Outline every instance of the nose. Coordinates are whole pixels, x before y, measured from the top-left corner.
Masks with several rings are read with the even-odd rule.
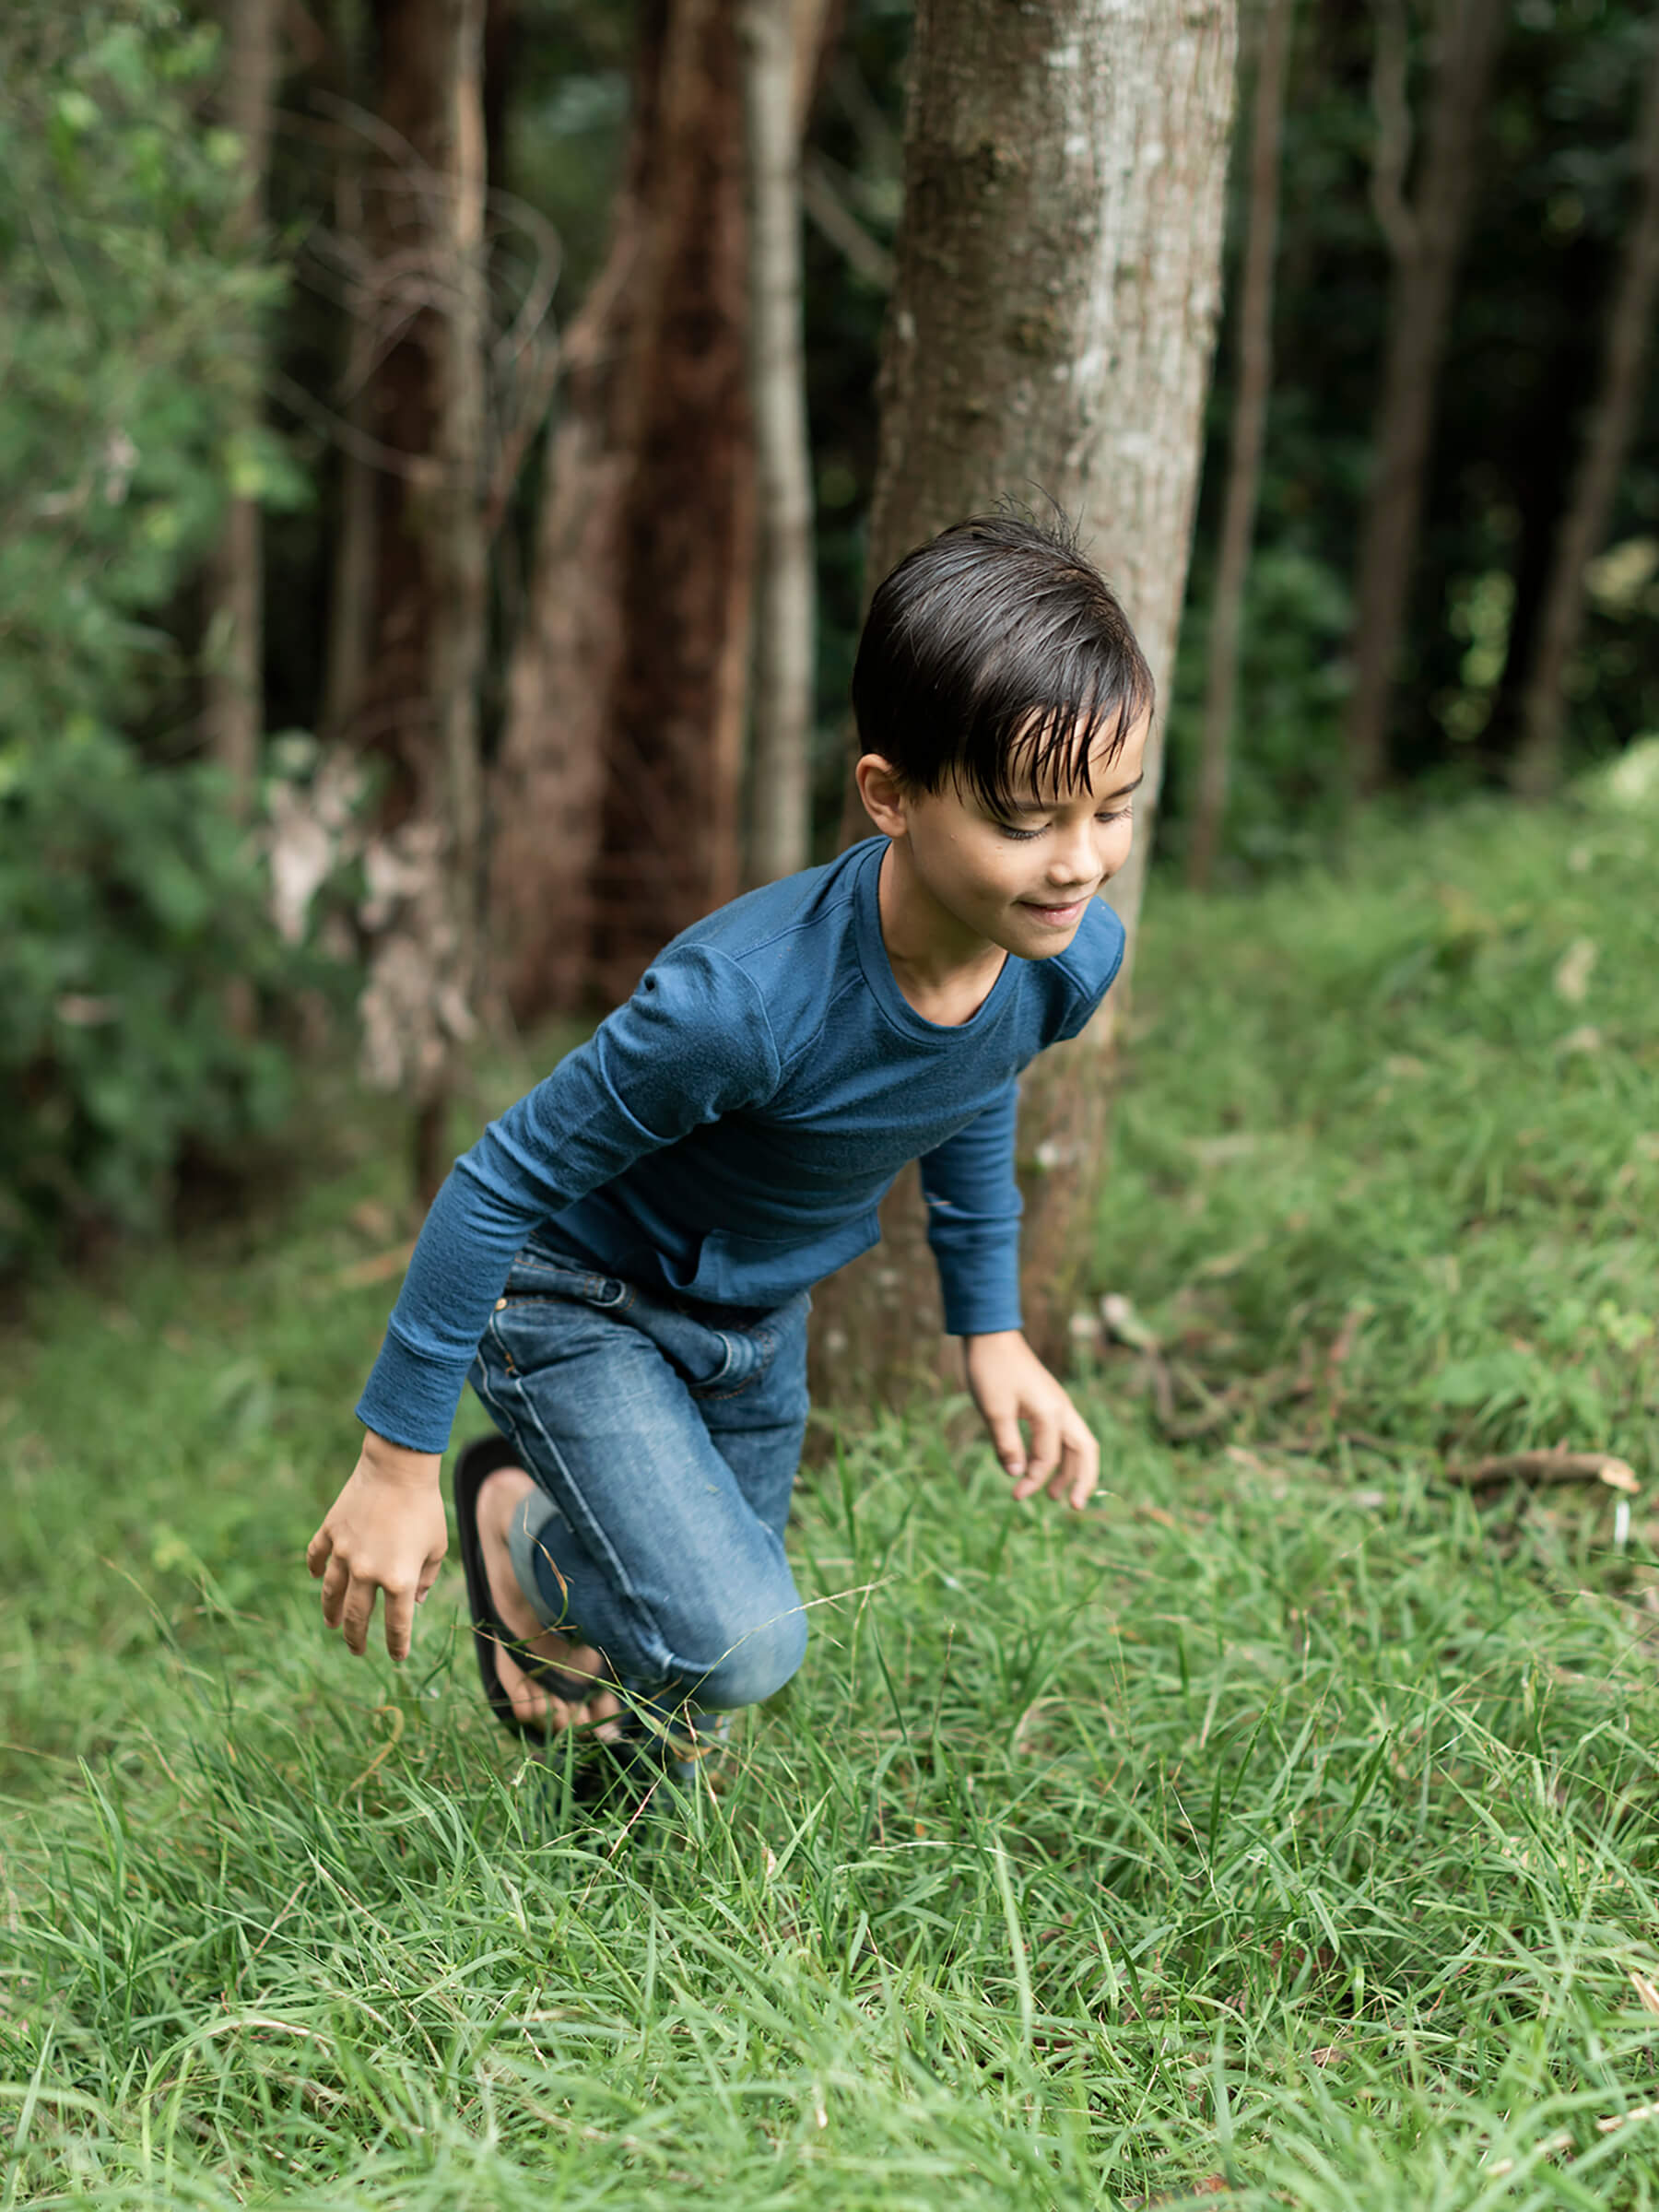
[[[1091,888],[1100,879],[1101,866],[1095,841],[1093,816],[1071,827],[1055,839],[1050,849],[1047,879],[1052,886],[1078,892]]]

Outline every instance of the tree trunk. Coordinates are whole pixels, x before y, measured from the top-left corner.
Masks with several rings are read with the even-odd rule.
[[[368,458],[376,337],[371,313],[359,312],[347,316],[345,361],[335,396],[348,430],[337,450],[338,487],[329,578],[329,606],[319,726],[325,744],[353,747],[370,658],[377,500],[374,465]],[[364,147],[355,131],[339,132],[332,193],[335,224],[347,266],[361,266],[368,249],[364,210]],[[339,97],[350,89],[343,40],[337,41]]]
[[[480,805],[477,693],[485,640],[485,572],[481,502],[484,420],[484,131],[480,100],[482,0],[375,0],[382,130],[406,150],[366,178],[366,231],[374,252],[376,370],[368,393],[371,428],[378,448],[406,458],[374,472],[374,568],[369,661],[357,724],[363,747],[386,765],[381,818],[365,856],[371,956],[362,1009],[367,1076],[379,1087],[401,1091],[415,1108],[417,1187],[429,1196],[443,1169],[442,1112],[453,1085],[456,1048],[472,1031]]]
[[[592,874],[596,854],[609,718],[623,646],[620,604],[621,513],[631,468],[624,385],[630,314],[626,285],[638,250],[640,185],[631,176],[620,186],[608,259],[578,319],[560,340],[561,399],[547,453],[526,618],[510,654],[502,746],[491,778],[490,937],[495,970],[515,1013],[523,1019],[582,1005],[592,980]]]
[[[1583,626],[1585,568],[1606,535],[1622,467],[1638,418],[1659,279],[1659,45],[1655,45],[1632,151],[1641,200],[1628,232],[1608,320],[1601,385],[1587,424],[1582,460],[1571,501],[1559,529],[1524,701],[1522,743],[1514,764],[1514,788],[1523,797],[1542,798],[1555,789],[1560,779],[1565,681]]]
[[[748,879],[764,882],[803,867],[808,855],[815,654],[815,598],[811,462],[805,397],[801,285],[801,145],[806,91],[810,89],[824,29],[825,0],[747,0],[744,9],[746,133],[749,164],[750,356],[759,495]]]
[[[232,494],[220,539],[208,566],[203,724],[208,751],[226,776],[235,808],[244,819],[252,812],[263,722],[263,548],[259,506],[253,498]],[[271,135],[272,104],[277,74],[277,0],[228,0],[224,117],[241,143],[244,193],[233,227],[238,239],[249,240],[263,218]]]
[[[492,861],[493,909],[514,1008],[524,1017],[593,993],[610,1000],[625,994],[661,944],[738,888],[737,808],[747,697],[754,534],[754,471],[749,423],[741,71],[735,0],[653,0],[642,11],[636,109],[604,314],[587,334],[598,371],[567,389],[553,449],[526,634],[510,677],[508,721],[495,799],[500,830]]]
[[[1587,417],[1597,379],[1599,347],[1583,343],[1605,306],[1607,257],[1582,229],[1559,251],[1549,286],[1552,307],[1548,344],[1535,349],[1526,364],[1529,390],[1509,441],[1504,490],[1516,516],[1517,539],[1513,559],[1513,594],[1501,674],[1479,745],[1484,775],[1494,783],[1512,784],[1524,729],[1527,682],[1552,571],[1559,524],[1571,500],[1578,457],[1573,429]]]
[[[881,431],[868,567],[870,584],[937,529],[1005,496],[1050,498],[1080,521],[1135,625],[1161,692],[1168,688],[1188,556],[1206,386],[1214,342],[1236,30],[1232,0],[1056,0],[1016,10],[993,0],[921,0],[916,16],[905,156],[905,198],[881,379]],[[1028,1194],[1025,1276],[1028,1329],[1047,1358],[1061,1358],[1075,1286],[1087,1258],[1103,1173],[1104,1092],[1112,1020],[1104,1012],[1077,1042],[1047,1053],[1026,1078],[1019,1140]],[[937,1361],[940,1306],[912,1173],[883,1210],[885,1248],[823,1287],[817,1355],[819,1383],[830,1396],[890,1392]],[[1134,939],[1158,785],[1159,748],[1149,745],[1136,852],[1111,895]]]
[[[1238,371],[1219,554],[1208,641],[1208,664],[1199,771],[1186,872],[1189,886],[1208,888],[1225,815],[1237,684],[1241,617],[1257,507],[1262,453],[1272,371],[1273,279],[1285,87],[1294,0],[1265,0],[1256,77],[1243,274],[1239,310]]]
[[[1439,0],[1437,54],[1421,181],[1409,206],[1401,194],[1408,125],[1404,104],[1405,31],[1400,0],[1379,9],[1379,143],[1373,191],[1394,260],[1383,382],[1374,441],[1373,479],[1363,522],[1357,575],[1352,688],[1344,738],[1349,784],[1356,796],[1373,795],[1386,782],[1388,716],[1413,575],[1439,370],[1445,344],[1453,283],[1468,229],[1482,126],[1506,13],[1504,0]]]

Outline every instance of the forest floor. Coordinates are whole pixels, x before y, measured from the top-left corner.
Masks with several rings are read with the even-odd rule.
[[[816,1629],[804,1673],[743,1728],[722,1793],[562,1828],[545,1781],[482,1712],[453,1554],[401,1671],[325,1637],[300,1554],[355,1451],[349,1411],[399,1265],[387,1124],[318,1104],[328,1159],[243,1224],[124,1258],[99,1280],[45,1289],[0,1349],[0,1453],[11,1478],[0,1547],[0,2206],[625,2208],[925,2212],[1212,2202],[1376,2212],[1659,2206],[1659,912],[1655,818],[1593,803],[1547,816],[1466,810],[1425,830],[1372,825],[1348,867],[1203,903],[1155,889],[1115,1124],[1113,1186],[1095,1259],[1115,1332],[1078,1349],[1108,1471],[1086,1515],[1011,1501],[959,1406],[833,1438],[804,1482],[791,1547]],[[1560,1444],[1628,1462],[1630,1478],[1467,1484],[1482,1458]]]

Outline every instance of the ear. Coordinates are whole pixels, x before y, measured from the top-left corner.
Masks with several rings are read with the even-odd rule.
[[[876,829],[892,839],[904,836],[908,826],[908,796],[905,785],[890,763],[882,756],[871,753],[862,756],[855,765],[854,776],[863,805]]]

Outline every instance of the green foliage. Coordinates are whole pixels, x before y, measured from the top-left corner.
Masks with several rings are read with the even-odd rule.
[[[88,1218],[153,1227],[167,1195],[169,1172],[185,1142],[227,1147],[249,1131],[273,1128],[288,1100],[287,1055],[229,1019],[229,992],[292,983],[297,967],[265,914],[263,878],[210,771],[200,768],[146,769],[124,741],[87,721],[72,721],[53,745],[0,754],[0,1081],[15,1106],[0,1126],[0,1267],[30,1256],[43,1239]]]
[[[11,1108],[0,1128],[0,1266],[17,1260],[65,1223],[91,1215],[133,1224],[153,1220],[167,1171],[187,1140],[222,1143],[271,1121],[282,1090],[280,1056],[226,1020],[227,982],[275,982],[282,967],[276,938],[260,919],[260,872],[208,775],[176,759],[186,670],[166,625],[220,524],[228,490],[289,500],[302,492],[278,443],[249,425],[257,386],[256,327],[279,282],[230,223],[241,190],[239,142],[201,116],[218,35],[158,0],[103,0],[89,8],[15,7],[0,27],[0,350],[8,367],[0,402],[0,1064]]]
[[[1316,857],[1339,831],[1347,804],[1338,727],[1347,684],[1345,653],[1352,614],[1347,590],[1341,574],[1288,536],[1258,552],[1248,572],[1240,645],[1235,747],[1227,823],[1230,853],[1253,872]],[[1167,719],[1169,810],[1159,820],[1158,850],[1167,861],[1184,852],[1187,824],[1182,800],[1197,765],[1206,680],[1209,629],[1206,576],[1198,581],[1181,634],[1174,684]]]
[[[724,1794],[582,1827],[483,1712],[453,1561],[423,1610],[412,1663],[352,1662],[321,1628],[300,1554],[354,1450],[344,1411],[379,1338],[397,1227],[384,1131],[316,1102],[335,1158],[279,1225],[130,1262],[118,1283],[53,1290],[0,1356],[0,1453],[13,1473],[0,1538],[0,1733],[10,1786],[0,2071],[13,2204],[466,2207],[729,2206],[737,2212],[1119,2212],[1135,2202],[1328,2212],[1654,2212],[1655,1603],[1659,1132],[1652,1129],[1653,792],[1630,765],[1571,812],[1467,816],[1417,833],[1371,825],[1362,865],[1221,902],[1158,898],[1100,1265],[1230,1406],[1232,1427],[1172,1445],[1124,1347],[1082,1383],[1106,1446],[1104,1489],[1084,1516],[1011,1502],[962,1408],[842,1439],[804,1483],[789,1544],[815,1630],[806,1669],[768,1712],[747,1716]],[[1447,1460],[1543,1435],[1624,1451],[1645,1483],[1621,1548],[1608,1491],[1510,1492],[1477,1509]]]
[[[1572,806],[1544,815],[1500,805],[1406,827],[1365,821],[1343,872],[1287,878],[1255,895],[1203,900],[1159,891],[1146,937],[1100,1288],[1124,1295],[1178,1357],[1180,1412],[1245,1449],[1290,1435],[1313,1451],[1442,1452],[1453,1459],[1564,1443],[1653,1466],[1659,1453],[1659,1263],[1649,1227],[1659,1206],[1659,1144],[1651,980],[1659,970],[1659,913],[1650,892],[1659,844],[1659,745],[1650,740],[1583,785]]]
[[[76,712],[129,729],[152,707],[171,664],[170,641],[155,621],[214,540],[230,476],[278,476],[280,460],[242,429],[258,371],[249,328],[276,298],[278,279],[228,228],[241,191],[239,142],[197,113],[218,36],[159,0],[105,0],[89,9],[11,9],[0,32],[0,251],[6,268],[0,337],[8,372],[0,408],[0,602],[7,610],[0,679],[0,747],[45,746]]]

